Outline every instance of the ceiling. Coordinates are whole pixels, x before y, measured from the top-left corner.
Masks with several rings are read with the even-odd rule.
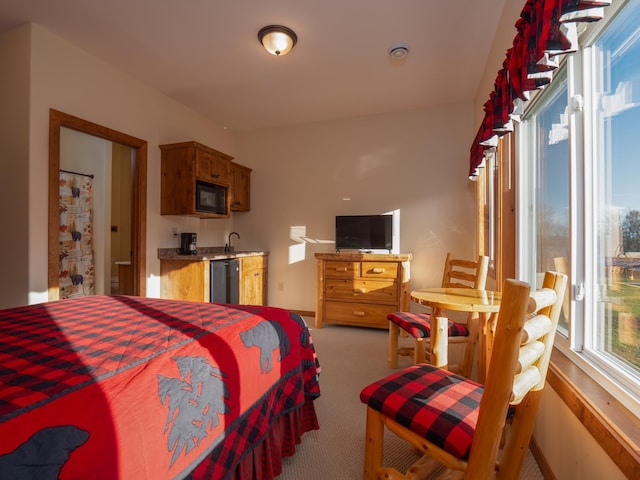
[[[98,1],[76,0],[3,0],[0,4],[0,32],[32,21],[233,131],[242,131],[423,108],[444,104],[472,101],[506,0],[116,0]],[[298,36],[298,43],[290,54],[282,57],[272,56],[263,49],[257,39],[258,30],[268,24],[281,24],[292,28]],[[411,51],[403,60],[393,61],[386,51],[395,43],[408,43]]]

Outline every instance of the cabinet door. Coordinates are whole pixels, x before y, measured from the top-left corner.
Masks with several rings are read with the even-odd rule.
[[[231,188],[231,211],[250,211],[250,177],[251,169],[238,164],[231,162],[231,177],[232,181]]]
[[[196,301],[201,302],[209,302],[209,292],[210,280],[209,263],[204,261],[198,261],[170,260],[162,259],[160,263],[161,291],[161,298]]]
[[[196,177],[211,182],[229,185],[229,174],[230,164],[229,160],[221,158],[209,152],[202,150],[196,150],[196,167],[195,169]]]
[[[241,259],[241,274],[240,303],[250,305],[266,305],[267,281],[266,257],[262,256],[255,256],[251,257],[245,257]]]

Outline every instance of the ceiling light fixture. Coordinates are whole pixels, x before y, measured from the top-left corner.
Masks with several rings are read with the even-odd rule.
[[[287,27],[279,25],[269,25],[260,29],[258,33],[258,38],[260,42],[269,53],[276,56],[281,56],[286,54],[297,44],[297,36],[293,30]]]
[[[399,43],[391,46],[387,51],[390,56],[395,59],[399,59],[405,57],[409,53],[410,47],[407,43]]]

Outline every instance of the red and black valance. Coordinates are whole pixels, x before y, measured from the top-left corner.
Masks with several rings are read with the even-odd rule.
[[[523,107],[523,103],[529,99],[529,92],[543,88],[552,81],[554,70],[558,67],[557,56],[575,51],[578,45],[576,23],[581,22],[592,22],[602,19],[605,7],[611,5],[611,0],[527,0],[515,25],[517,32],[512,45],[507,51],[505,59],[494,83],[494,88],[484,106],[485,115],[471,147],[470,169],[469,176],[473,179],[478,175],[477,169],[483,166],[485,150],[497,145],[498,138],[513,129],[513,122],[518,120]]]

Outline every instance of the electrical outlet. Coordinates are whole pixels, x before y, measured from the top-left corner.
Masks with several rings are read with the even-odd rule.
[[[284,292],[284,282],[280,281],[279,283],[278,281],[278,291],[282,292],[283,290]]]
[[[173,227],[172,230],[173,237],[177,237],[179,236],[177,227]]]

